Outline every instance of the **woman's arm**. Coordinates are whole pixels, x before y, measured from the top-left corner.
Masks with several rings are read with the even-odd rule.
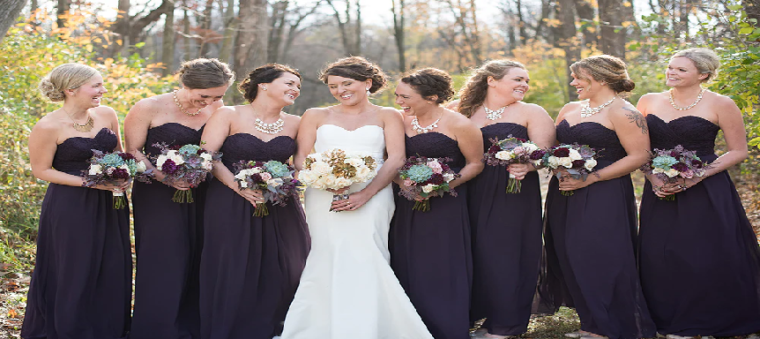
[[[527,122],[528,139],[534,143],[539,147],[545,149],[554,145],[556,138],[556,131],[553,120],[543,108],[537,105],[529,104],[524,106],[525,113],[528,117]],[[522,180],[528,172],[538,170],[531,162],[527,164],[512,164],[508,166],[509,172],[518,180]]]
[[[479,128],[468,119],[460,114],[450,111],[448,113],[454,122],[452,129],[455,135],[460,150],[465,157],[466,165],[459,171],[460,177],[448,183],[450,187],[454,188],[470,180],[482,172],[484,168],[483,158],[484,154],[482,134]]]
[[[300,121],[297,133],[297,151],[294,157],[294,166],[299,171],[303,169],[303,163],[307,156],[311,153],[314,148],[314,145],[316,141],[316,134],[319,122],[320,122],[324,114],[318,109],[307,109],[304,113]]]
[[[705,175],[701,177],[696,177],[687,181],[686,185],[690,187],[707,177],[726,170],[731,167],[744,161],[748,156],[748,148],[746,135],[746,131],[741,111],[732,99],[728,97],[716,94],[716,98],[713,111],[717,113],[718,117],[718,125],[723,132],[727,147],[727,151],[718,158],[712,164],[706,171]]]

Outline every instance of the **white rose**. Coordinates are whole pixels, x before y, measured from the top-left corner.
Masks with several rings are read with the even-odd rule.
[[[511,152],[507,151],[500,151],[495,154],[495,156],[496,158],[502,160],[508,160],[512,159],[513,154]]]
[[[446,173],[444,174],[443,175],[444,181],[448,182],[446,183],[451,182],[455,178],[454,174],[450,173]]]
[[[585,161],[584,167],[589,171],[592,171],[595,166],[597,165],[597,161],[594,159],[590,159]]]
[[[333,169],[332,166],[331,166],[326,163],[322,162],[318,162],[313,164],[311,170],[319,174],[326,174],[331,173]]]
[[[202,165],[202,167],[204,170],[211,171],[213,168],[213,163],[211,162],[204,162]]]
[[[102,169],[101,165],[93,164],[92,166],[91,164],[89,171],[89,175],[97,175],[102,173]]]
[[[169,157],[173,157],[178,155],[178,151],[174,150],[169,150],[171,151],[168,151],[166,155]]]
[[[538,150],[538,146],[534,144],[530,143],[523,143],[522,145],[529,153],[533,153],[531,152]]]
[[[212,161],[212,155],[209,153],[202,153],[200,156],[203,160],[208,161]]]
[[[336,188],[336,182],[337,178],[333,175],[327,175],[320,180],[326,187],[331,188]]]
[[[573,166],[573,160],[569,157],[564,157],[559,159],[559,165],[560,165],[567,168],[572,168]]]
[[[559,166],[559,158],[558,158],[555,156],[550,156],[548,159],[549,167],[554,168],[558,168]]]
[[[179,166],[180,165],[184,164],[185,162],[183,157],[179,155],[174,155],[176,156],[171,157],[171,159],[175,164]]]
[[[336,178],[335,183],[335,187],[338,188],[342,188],[347,187],[353,184],[353,181],[349,179],[345,178]]]
[[[323,181],[321,180],[319,180],[312,183],[311,186],[312,187],[316,189],[323,189],[327,188]]]
[[[422,187],[422,191],[425,193],[430,193],[434,190],[434,186],[436,186],[432,184],[428,184]]]
[[[652,174],[658,174],[666,172],[663,169],[659,168],[654,168],[652,172],[654,173]]]
[[[236,173],[235,178],[239,180],[242,180],[246,178],[247,174],[246,171],[248,170],[242,170],[237,174]]]
[[[316,177],[312,171],[306,170],[304,170],[300,172],[298,176],[300,181],[301,181],[308,185],[312,183],[313,183],[316,178]]]
[[[157,168],[160,172],[162,170],[162,166],[168,158],[164,155],[162,155],[158,157],[157,162]]]
[[[577,160],[581,160],[583,159],[579,152],[576,150],[571,148],[570,150],[569,148],[569,158],[573,160],[573,161]]]
[[[147,167],[145,163],[141,161],[139,161],[136,166],[136,168],[137,172],[141,173],[146,171],[147,169]]]
[[[360,180],[364,181],[368,180],[372,172],[367,166],[362,166],[358,168],[357,167],[356,175]]]
[[[123,170],[127,170],[125,171],[129,172],[129,167],[125,164],[121,165],[118,167]]]
[[[664,173],[670,178],[671,178],[675,177],[679,175],[679,171],[671,168],[666,172]]]
[[[240,181],[240,187],[243,188],[247,188],[248,186],[248,185],[247,181]]]

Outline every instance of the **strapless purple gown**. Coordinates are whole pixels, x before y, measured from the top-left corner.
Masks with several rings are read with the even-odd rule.
[[[575,191],[572,196],[563,196],[558,189],[558,181],[555,176],[550,183],[547,197],[545,217],[545,270],[541,277],[540,295],[545,303],[556,309],[563,305],[575,308],[580,318],[582,330],[606,336],[612,339],[633,339],[655,336],[655,328],[641,290],[634,253],[637,221],[636,206],[631,178],[627,175],[619,178],[601,181]],[[586,144],[601,150],[596,170],[601,169],[624,157],[626,153],[614,131],[594,122],[586,122],[571,126],[564,120],[557,127],[558,142]]]
[[[390,228],[389,245],[391,257],[391,266],[420,316],[435,339],[469,339],[469,313],[472,270],[470,227],[467,206],[467,185],[462,185],[456,188],[458,197],[447,196],[430,198],[430,210],[426,212],[412,211],[415,202],[397,195],[395,199],[396,209]],[[449,164],[456,172],[464,166],[465,160],[456,141],[440,133],[433,132],[406,138],[406,156],[418,155],[433,158],[448,157],[454,159]]]
[[[279,331],[298,284],[310,247],[310,240],[303,210],[298,198],[293,196],[286,206],[268,206],[269,215],[263,218],[253,217],[255,206],[214,178],[209,185],[206,201],[204,220],[204,247],[201,260],[200,297],[201,321],[201,339],[270,339]],[[281,136],[265,142],[250,134],[239,133],[227,137],[221,149],[223,164],[234,173],[233,164],[241,160],[275,160],[286,162],[296,151],[296,143],[291,137]]]
[[[677,194],[675,202],[660,200],[653,194],[651,184],[647,182],[642,196],[639,247],[639,260],[642,288],[659,333],[686,336],[704,335],[721,336],[744,335],[760,331],[760,252],[757,239],[748,220],[736,190],[727,172],[723,171],[709,177],[685,191]],[[646,117],[650,130],[652,148],[669,149],[679,145],[696,152],[701,159],[712,163],[717,157],[714,153],[714,141],[720,127],[700,117],[685,116],[666,123],[654,114]]]
[[[487,318],[483,326],[490,333],[500,335],[518,335],[527,331],[533,299],[536,289],[542,249],[542,210],[539,177],[537,172],[529,172],[522,181],[522,188],[519,194],[505,194],[509,173],[501,166],[486,166],[482,173],[469,182],[469,199],[470,223],[472,228],[473,260],[472,320]],[[528,139],[527,127],[518,124],[508,123],[496,123],[482,128],[485,150],[489,149],[492,143],[488,140],[493,138],[504,139],[509,136]]]
[[[21,333],[23,339],[108,339],[125,338],[129,327],[132,264],[129,231],[129,208],[117,210],[113,208],[113,196],[111,192],[97,189],[61,185],[50,183],[42,204],[37,242],[37,256],[28,296],[26,313]],[[75,137],[67,139],[57,147],[53,160],[53,169],[78,176],[89,167],[88,159],[92,157],[92,149],[104,152],[112,152],[118,144],[117,136],[109,129],[103,127],[94,138]]]
[[[137,182],[133,186],[132,199],[134,211],[134,221],[136,257],[135,300],[130,339],[196,339],[200,337],[198,297],[199,291],[199,269],[203,230],[203,202],[207,186],[205,182],[192,190],[194,203],[176,203],[171,201],[176,189],[158,182],[148,184]],[[203,128],[197,131],[189,127],[176,123],[167,123],[148,129],[143,154],[155,157],[161,153],[154,143],[164,143],[170,145],[200,144]]]

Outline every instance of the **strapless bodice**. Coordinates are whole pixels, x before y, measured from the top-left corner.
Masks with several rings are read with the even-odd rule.
[[[93,155],[92,149],[104,152],[112,152],[118,144],[118,140],[115,133],[107,128],[102,128],[93,138],[83,137],[72,137],[65,140],[57,146],[52,165],[56,170],[76,175],[89,168],[89,160]]]
[[[651,148],[664,149],[671,149],[678,145],[682,145],[686,149],[692,151],[696,151],[698,156],[705,157],[714,154],[715,139],[720,128],[709,120],[696,116],[683,116],[667,122],[653,114],[649,114],[646,118],[650,132]]]
[[[382,127],[375,125],[365,125],[353,130],[347,130],[339,126],[330,124],[323,124],[317,130],[317,135],[314,147],[316,152],[320,153],[334,148],[338,148],[347,152],[360,152],[370,155],[381,162],[384,157],[386,145],[384,131]]]
[[[519,124],[505,122],[507,123],[497,123],[490,125],[481,128],[484,142],[484,149],[488,151],[492,144],[490,140],[495,138],[499,140],[505,139],[510,136],[513,137],[528,140],[528,132],[526,127]]]
[[[239,133],[228,136],[225,140],[220,150],[222,153],[222,163],[229,169],[234,172],[233,164],[237,163],[242,160],[251,161],[263,161],[274,160],[286,163],[291,156],[295,153],[296,148],[296,144],[295,140],[288,136],[278,136],[266,142],[251,134],[245,133]]]
[[[557,125],[556,131],[557,139],[560,143],[567,144],[576,143],[582,145],[587,145],[599,151],[597,159],[602,166],[616,161],[626,156],[627,153],[618,138],[616,132],[596,122],[584,122],[571,126],[565,119]]]
[[[406,136],[406,153],[408,157],[413,156],[422,156],[430,158],[443,158],[447,157],[453,159],[447,164],[454,169],[461,169],[465,164],[465,159],[459,148],[457,141],[441,133],[435,132],[428,132],[430,133],[419,134],[412,137]]]
[[[148,129],[143,150],[143,154],[149,156],[158,156],[161,152],[159,148],[152,146],[157,143],[164,143],[170,146],[175,145],[200,144],[201,138],[205,124],[199,131],[178,123],[170,122]]]

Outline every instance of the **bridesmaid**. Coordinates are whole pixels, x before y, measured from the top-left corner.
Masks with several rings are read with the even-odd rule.
[[[552,178],[547,197],[545,220],[545,243],[548,267],[541,285],[542,296],[556,308],[563,304],[576,309],[581,321],[581,331],[565,334],[569,337],[627,339],[654,337],[655,329],[641,291],[634,254],[634,239],[636,232],[636,206],[630,174],[648,160],[649,140],[647,126],[643,116],[620,95],[634,89],[635,84],[629,79],[624,62],[616,57],[603,55],[586,58],[571,65],[573,81],[569,85],[576,87],[580,102],[568,103],[557,116],[557,140],[561,143],[586,144],[600,151],[595,172],[584,180],[574,179],[561,172],[563,179]],[[575,191],[571,196],[563,196],[559,191]]]
[[[132,194],[133,199],[137,265],[135,283],[135,300],[130,339],[164,338],[168,339],[199,338],[198,275],[202,242],[202,203],[207,185],[192,189],[195,203],[176,203],[171,200],[176,190],[190,190],[183,182],[170,185],[161,183],[166,176],[156,169],[151,158],[160,154],[160,149],[153,144],[164,143],[170,146],[192,144],[199,144],[204,126],[214,110],[222,106],[221,98],[234,79],[234,75],[227,65],[215,59],[196,59],[182,64],[178,72],[181,88],[168,93],[141,100],[130,111],[125,120],[124,127],[127,150],[137,158],[144,161],[156,173],[156,184],[135,183]]]
[[[487,319],[482,327],[486,332],[484,338],[506,338],[515,337],[527,331],[535,288],[537,282],[542,248],[542,212],[539,176],[532,165],[513,164],[505,171],[502,167],[486,166],[482,173],[469,183],[469,205],[473,250],[473,282],[471,320]],[[537,105],[521,102],[530,88],[528,72],[522,64],[509,60],[493,60],[476,69],[460,93],[461,100],[458,104],[458,110],[478,126],[483,134],[484,150],[490,148],[492,139],[504,139],[510,136],[530,140],[543,149],[552,146],[555,139],[553,121],[544,109]],[[510,173],[523,182],[520,194],[505,194]]]
[[[454,94],[451,85],[451,77],[439,69],[427,68],[412,73],[402,78],[395,91],[396,104],[402,107],[405,114],[406,157],[416,155],[433,158],[448,157],[454,159],[449,165],[462,176],[449,184],[456,189],[458,196],[433,197],[430,201],[430,212],[413,211],[414,202],[400,196],[396,196],[396,211],[391,225],[389,241],[391,256],[391,265],[418,312],[435,339],[469,339],[469,315],[472,266],[469,219],[467,205],[467,188],[464,184],[483,170],[483,155],[482,136],[478,128],[465,117],[440,106]]]
[[[643,290],[658,331],[670,338],[693,338],[697,336],[738,336],[760,331],[760,252],[756,238],[731,179],[726,170],[744,160],[748,154],[746,136],[741,111],[731,99],[702,88],[701,84],[715,78],[720,62],[718,56],[709,49],[688,49],[676,53],[671,59],[666,72],[666,83],[670,91],[644,95],[637,104],[651,128],[652,148],[669,149],[679,145],[696,152],[701,159],[712,163],[705,176],[688,179],[677,185],[665,185],[656,177],[648,177],[641,204],[640,251],[640,271]],[[714,139],[722,129],[728,151],[719,157],[714,153]],[[678,193],[675,201],[665,201],[657,198]]]
[[[295,291],[309,251],[309,236],[303,211],[298,196],[293,196],[286,206],[268,206],[269,216],[253,217],[255,203],[263,201],[263,194],[259,190],[239,189],[233,173],[233,164],[243,160],[267,161],[276,160],[285,163],[296,151],[296,140],[300,117],[283,113],[283,108],[294,103],[300,93],[301,77],[297,71],[284,65],[270,64],[254,69],[238,87],[250,105],[226,106],[217,110],[209,121],[202,137],[208,151],[223,153],[222,164],[214,164],[214,179],[209,185],[204,220],[205,228],[200,281],[201,339],[271,339],[279,330]]]
[[[22,338],[34,339],[45,338],[109,339],[125,338],[129,327],[131,288],[131,263],[128,208],[117,210],[113,208],[113,190],[126,190],[128,181],[118,186],[100,185],[90,188],[83,187],[82,171],[87,170],[93,149],[103,152],[122,151],[119,135],[119,121],[113,109],[100,105],[105,89],[102,77],[94,68],[80,64],[65,64],[57,67],[40,82],[40,90],[45,97],[54,102],[64,101],[62,107],[42,117],[32,130],[29,139],[29,153],[33,174],[39,179],[50,182],[42,205],[37,243],[37,259],[28,295],[26,314],[21,333]]]

